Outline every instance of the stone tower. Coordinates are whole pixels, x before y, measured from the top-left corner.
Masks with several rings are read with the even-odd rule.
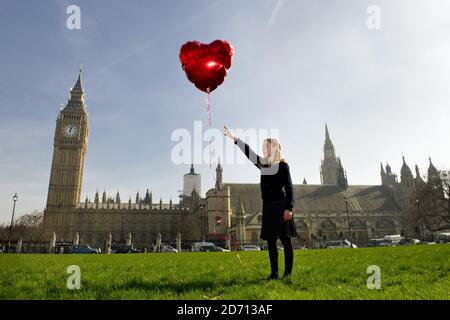
[[[398,180],[397,175],[393,173],[391,168],[389,164],[387,162],[386,166],[386,170],[384,170],[382,163],[380,163],[381,167],[380,176],[381,174],[382,185],[389,186],[394,186],[398,184]]]
[[[340,159],[336,155],[334,146],[330,138],[328,129],[325,123],[325,141],[323,150],[324,152],[324,158],[321,162],[321,171],[320,169],[321,177],[321,183],[323,184],[338,185],[346,189],[348,185],[345,171],[342,166]]]
[[[230,187],[224,187],[222,184],[222,175],[223,169],[219,162],[216,169],[216,183],[215,188],[208,190],[206,194],[207,227],[207,236],[220,235],[228,235],[231,224],[232,213],[231,206],[231,198]]]
[[[191,164],[190,172],[184,175],[183,180],[183,196],[190,196],[194,188],[196,190],[198,194],[201,194],[201,175],[195,172],[193,164]]]
[[[88,143],[89,126],[88,121],[88,115],[84,100],[84,92],[82,86],[82,71],[80,67],[79,76],[74,86],[71,90],[69,99],[65,107],[61,109],[57,117],[54,138],[53,154],[47,200],[46,207],[44,211],[44,224],[46,231],[51,233],[56,232],[58,239],[63,239],[68,240],[72,239],[73,216],[76,204],[80,202],[80,198],[85,157]]]
[[[401,170],[400,188],[401,190],[401,204],[404,209],[409,209],[414,208],[415,204],[416,197],[415,190],[416,192],[415,184],[415,180],[411,170],[409,166],[407,165],[404,157],[402,157],[403,162]]]

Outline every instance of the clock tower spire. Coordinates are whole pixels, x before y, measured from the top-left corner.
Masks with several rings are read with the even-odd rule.
[[[56,233],[58,238],[68,240],[72,238],[73,234],[74,212],[77,205],[80,201],[84,163],[87,147],[89,130],[88,115],[86,107],[84,103],[84,91],[82,85],[82,71],[81,67],[78,78],[72,89],[66,106],[60,110],[56,121],[56,125],[53,148],[53,155],[46,207],[44,213],[44,224],[49,234]]]

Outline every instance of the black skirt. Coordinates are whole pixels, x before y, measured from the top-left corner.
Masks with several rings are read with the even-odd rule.
[[[294,237],[298,236],[295,225],[294,220],[284,221],[285,199],[280,200],[272,201],[263,201],[262,220],[262,224],[260,238],[266,240],[276,239],[279,237]]]

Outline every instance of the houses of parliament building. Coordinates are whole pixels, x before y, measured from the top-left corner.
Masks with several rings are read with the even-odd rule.
[[[160,233],[163,242],[174,242],[180,232],[183,241],[215,240],[220,241],[230,240],[227,244],[258,243],[262,217],[262,206],[259,184],[223,182],[223,167],[217,164],[215,186],[206,191],[205,197],[201,197],[201,178],[192,165],[190,172],[184,175],[183,190],[178,203],[155,201],[149,191],[124,201],[118,192],[114,195],[97,192],[92,198],[80,199],[85,159],[89,137],[89,124],[82,81],[82,72],[71,90],[68,102],[58,113],[54,138],[53,154],[46,207],[44,211],[44,226],[49,235],[55,233],[58,240],[72,241],[76,235],[81,242],[97,247],[104,247],[105,239],[111,235],[113,242],[120,243],[131,235],[133,245],[137,248],[149,248]],[[317,185],[307,184],[305,179],[301,185],[294,185],[295,208],[294,219],[299,234],[298,243],[312,246],[316,241],[349,238],[362,244],[371,238],[391,234],[418,235],[418,226],[414,218],[416,189],[424,182],[416,165],[414,175],[404,159],[399,179],[388,164],[380,166],[381,185],[349,185],[341,159],[337,156],[327,127],[325,127],[325,140],[320,173],[322,183]],[[427,176],[439,174],[430,160]]]

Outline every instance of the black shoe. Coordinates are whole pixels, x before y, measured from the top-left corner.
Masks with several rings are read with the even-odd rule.
[[[268,281],[273,280],[278,280],[279,278],[279,277],[278,273],[273,273],[271,274],[266,278]]]

